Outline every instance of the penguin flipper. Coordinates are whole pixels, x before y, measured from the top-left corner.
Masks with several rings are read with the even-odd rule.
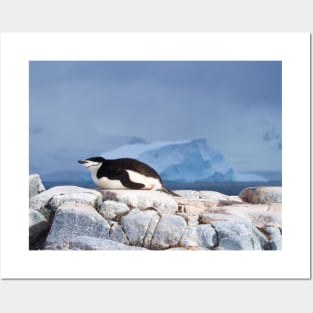
[[[122,169],[115,169],[114,171],[110,171],[109,175],[108,176],[109,179],[113,179],[120,180],[123,186],[130,189],[141,189],[145,187],[145,185],[140,183],[132,182],[127,171]]]

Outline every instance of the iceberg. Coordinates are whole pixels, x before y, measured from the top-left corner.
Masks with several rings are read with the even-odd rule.
[[[179,182],[232,181],[234,177],[234,171],[230,164],[225,161],[223,155],[208,145],[206,139],[201,138],[192,140],[178,141],[158,141],[150,143],[141,142],[133,144],[127,144],[111,151],[100,153],[104,158],[108,159],[125,158],[134,158],[146,163],[155,169],[160,175],[164,181],[173,182]]]

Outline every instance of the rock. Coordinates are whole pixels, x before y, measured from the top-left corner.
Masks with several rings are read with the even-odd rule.
[[[111,228],[109,234],[110,239],[116,241],[117,241],[124,244],[129,245],[130,243],[125,234],[120,224],[116,222],[110,222],[112,223]]]
[[[275,227],[266,227],[261,230],[268,236],[269,236],[269,242],[268,240],[269,245],[269,249],[274,250],[281,250],[282,248],[282,238],[281,234],[280,229],[279,229]]]
[[[218,250],[262,250],[267,249],[267,241],[265,236],[255,227],[250,223],[237,223],[226,221],[214,221],[210,223],[218,234]]]
[[[156,211],[152,210],[141,211],[138,209],[132,209],[128,215],[122,217],[121,221],[121,225],[124,232],[131,246],[132,245],[139,246],[143,246],[144,243],[144,239],[150,223],[153,217],[157,214]]]
[[[248,223],[251,221],[247,218],[249,217],[234,215],[230,214],[216,213],[204,213],[200,215],[199,218],[201,224],[208,224],[214,221],[225,221],[241,223]]]
[[[178,207],[178,212],[181,213],[198,214],[209,211],[213,208],[214,208],[218,205],[218,201],[213,200],[201,199],[197,199],[179,198],[174,199],[176,200]]]
[[[243,202],[242,199],[237,196],[230,196],[214,191],[200,191],[199,194],[200,199],[206,199],[217,203],[217,205],[225,205],[238,204]]]
[[[207,199],[215,201],[226,200],[230,197],[226,195],[215,191],[200,191],[199,193],[199,197],[203,199]]]
[[[191,251],[204,250],[208,250],[208,249],[201,247],[173,247],[175,248],[170,248],[163,251]]]
[[[43,184],[39,175],[40,174],[32,174],[30,175],[29,176],[29,198],[31,198],[36,195],[46,190]]]
[[[30,182],[33,186],[30,195],[34,194],[30,199],[29,222],[29,231],[30,249],[41,247],[49,231],[49,234],[44,245],[44,249],[73,250],[126,250],[130,249],[171,250],[259,250],[264,249],[280,250],[282,245],[281,226],[281,187],[263,187],[247,188],[241,192],[240,197],[234,196],[229,196],[213,191],[193,191],[181,190],[175,191],[183,197],[174,197],[159,191],[133,190],[104,190],[99,191],[73,186],[59,186],[44,191],[39,186],[40,175],[31,175]]]
[[[109,231],[110,227],[107,221],[91,206],[86,204],[69,203],[60,206],[57,210],[54,218],[53,223],[46,241],[45,248],[48,249],[55,247],[67,246],[76,236],[86,236],[107,239],[109,238]]]
[[[199,216],[198,214],[186,213],[177,213],[177,215],[183,217],[185,219],[187,226],[194,226],[199,224]]]
[[[237,196],[231,195],[233,196],[228,196],[228,200],[232,203],[230,204],[237,204],[244,203],[244,201],[238,196]]]
[[[243,189],[240,193],[239,196],[242,200],[248,202],[258,204],[262,204],[277,203],[275,202],[281,203],[282,201],[282,187],[277,186],[273,186],[267,187],[268,186],[264,186],[260,187],[251,187]]]
[[[102,204],[99,210],[99,212],[105,219],[109,220],[120,221],[121,217],[129,213],[129,207],[124,203],[119,202],[110,200],[105,200]]]
[[[47,221],[43,215],[39,212],[35,210],[31,209],[29,211],[29,227],[31,227],[35,225],[40,224],[42,222],[47,222]]]
[[[269,203],[268,210],[269,212],[273,212],[281,214],[282,212],[282,203],[271,203],[270,205]]]
[[[247,216],[249,212],[265,212],[269,211],[269,205],[267,204],[257,204],[243,203],[241,204],[235,204],[227,206],[221,206],[213,208],[210,212],[213,213],[218,213],[236,215],[245,217]]]
[[[31,246],[35,241],[36,241],[38,237],[49,229],[49,225],[48,222],[42,214],[36,210],[30,209],[29,212],[29,242]]]
[[[209,223],[214,216],[213,214],[222,214],[224,215],[219,217],[225,220],[234,220],[235,217],[238,221],[242,220],[244,223],[244,220],[249,221],[259,228],[263,228],[267,226],[280,227],[282,222],[281,213],[281,204],[277,203],[268,205],[269,204],[250,204],[246,203],[244,204],[227,206],[217,207],[209,214],[203,214],[200,216],[201,220],[201,223]]]
[[[158,214],[154,216],[153,216],[151,220],[149,225],[148,226],[144,239],[144,247],[148,249],[151,249],[151,243],[153,238],[154,232],[160,220],[160,215]]]
[[[179,244],[182,247],[200,247],[204,248],[211,249],[216,246],[218,242],[217,238],[217,234],[212,226],[208,224],[209,225],[201,225],[186,227],[184,231],[183,235]]]
[[[67,202],[65,197],[58,198],[54,201],[52,201],[54,197],[63,196],[67,196],[70,198],[72,194],[73,196],[72,198],[75,203],[75,195],[80,194],[88,194],[93,196],[95,202],[99,201],[100,203],[102,200],[102,195],[98,191],[74,186],[57,186],[59,187],[54,187],[47,190],[31,198],[29,204],[30,208],[39,211],[44,215],[47,220],[49,219],[59,202],[60,205],[62,201]],[[54,210],[52,208],[50,205],[50,201],[53,202],[53,206]],[[78,197],[84,197],[83,195]],[[79,201],[77,197],[77,201]]]
[[[79,193],[69,193],[60,195],[56,195],[49,201],[49,205],[53,211],[56,211],[58,207],[64,204],[71,203],[87,204],[95,208],[97,208],[101,205],[102,199],[102,198],[101,194],[93,193],[81,192]]]
[[[270,212],[281,214],[281,204],[277,203],[273,204],[256,204],[245,203],[241,204],[236,204],[228,206],[224,206],[216,207],[211,210],[210,209],[210,213],[218,213],[235,215],[245,217],[249,217],[249,214],[263,213]]]
[[[174,192],[184,198],[195,199],[199,199],[199,193],[198,191],[190,190],[175,190]]]
[[[166,249],[178,246],[179,243],[185,228],[186,224],[185,220],[181,217],[176,215],[167,214],[163,214],[158,224],[157,225],[151,241],[151,249],[157,250]]]
[[[125,203],[128,207],[132,208],[145,209],[151,207],[155,208],[161,214],[165,213],[174,214],[178,209],[177,204],[173,197],[165,193],[160,191],[140,190],[101,190],[104,200],[112,200]]]
[[[248,215],[251,221],[256,227],[260,228],[271,227],[275,227],[277,228],[282,226],[282,218],[281,214],[274,212],[273,212],[267,211],[269,212],[249,212]]]
[[[139,247],[132,247],[121,243],[116,241],[105,239],[95,237],[85,236],[76,236],[68,239],[64,242],[58,241],[57,243],[51,244],[46,245],[45,249],[56,250],[147,250]]]

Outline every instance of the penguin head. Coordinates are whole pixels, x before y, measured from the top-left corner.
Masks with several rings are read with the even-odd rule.
[[[96,172],[101,166],[105,160],[103,157],[92,157],[84,160],[80,160],[77,162],[83,165],[83,166],[87,168],[92,172]]]

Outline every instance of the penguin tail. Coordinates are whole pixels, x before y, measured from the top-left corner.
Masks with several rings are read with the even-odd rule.
[[[161,190],[162,191],[176,197],[181,197],[181,196],[170,190],[163,186]]]

